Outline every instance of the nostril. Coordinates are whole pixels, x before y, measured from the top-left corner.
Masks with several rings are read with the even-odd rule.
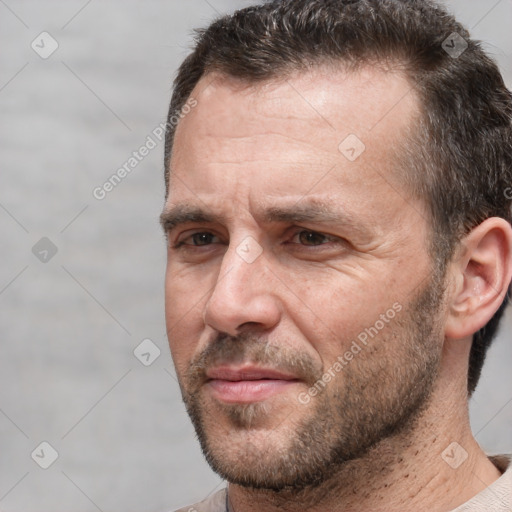
[[[244,331],[249,330],[253,331],[256,329],[254,328],[260,327],[260,324],[257,322],[246,322],[244,323],[238,327],[237,332],[238,330],[241,334]]]

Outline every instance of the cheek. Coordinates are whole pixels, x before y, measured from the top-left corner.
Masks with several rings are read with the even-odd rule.
[[[190,321],[186,321],[188,317],[183,320],[176,322],[170,327],[168,321],[168,330],[167,335],[171,354],[179,380],[181,381],[187,370],[196,352],[200,336],[200,329],[194,329]]]
[[[202,276],[198,276],[189,270],[180,270],[174,263],[168,263],[165,278],[165,305],[166,317],[168,328],[172,328],[176,324],[190,321],[192,317],[197,316],[199,308],[209,288],[209,281]]]
[[[297,290],[297,297],[301,297],[301,301],[288,305],[288,310],[293,317],[293,322],[319,355],[325,367],[329,367],[339,356],[343,356],[350,349],[354,341],[364,349],[364,342],[372,340],[383,335],[388,335],[397,314],[396,308],[401,308],[388,288],[381,283],[380,287],[374,282],[361,283],[348,279],[332,279],[323,283],[313,291],[309,288],[301,291]]]
[[[168,270],[166,274],[165,293],[165,305],[167,334],[172,355],[178,374],[182,374],[187,367],[195,352],[203,327],[204,327],[202,309],[207,298],[204,289],[195,285],[187,278]]]

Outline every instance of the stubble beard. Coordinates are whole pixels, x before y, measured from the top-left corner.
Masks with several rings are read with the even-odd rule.
[[[363,349],[324,390],[306,406],[293,397],[292,411],[281,423],[268,427],[274,406],[265,402],[242,405],[213,403],[202,395],[199,383],[206,366],[217,361],[247,361],[271,363],[273,367],[293,368],[310,384],[320,379],[324,370],[315,365],[307,355],[286,353],[279,347],[269,345],[267,340],[249,335],[234,338],[221,334],[192,365],[181,385],[183,398],[206,459],[214,471],[227,481],[249,488],[280,492],[298,492],[317,487],[330,480],[349,463],[363,457],[383,440],[399,435],[405,437],[413,431],[432,394],[439,367],[442,332],[436,319],[444,291],[438,279],[433,278],[392,323]],[[220,416],[229,425],[228,429],[221,428],[215,420]]]

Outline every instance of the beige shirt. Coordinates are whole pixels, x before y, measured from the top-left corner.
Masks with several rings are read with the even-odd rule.
[[[489,457],[502,473],[501,477],[469,501],[450,512],[512,512],[512,466],[510,457],[506,456]],[[226,489],[223,489],[205,500],[192,506],[181,508],[175,512],[232,512],[232,510],[227,508],[227,500]]]

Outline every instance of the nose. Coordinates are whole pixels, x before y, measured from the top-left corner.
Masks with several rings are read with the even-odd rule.
[[[264,254],[260,254],[254,259],[255,254],[244,254],[244,244],[237,247],[229,247],[224,256],[218,276],[211,294],[205,305],[204,314],[204,323],[215,330],[235,336],[248,327],[263,331],[270,329],[279,323],[282,312],[281,305],[277,293],[275,278],[270,270]],[[256,251],[253,245],[249,250]]]

